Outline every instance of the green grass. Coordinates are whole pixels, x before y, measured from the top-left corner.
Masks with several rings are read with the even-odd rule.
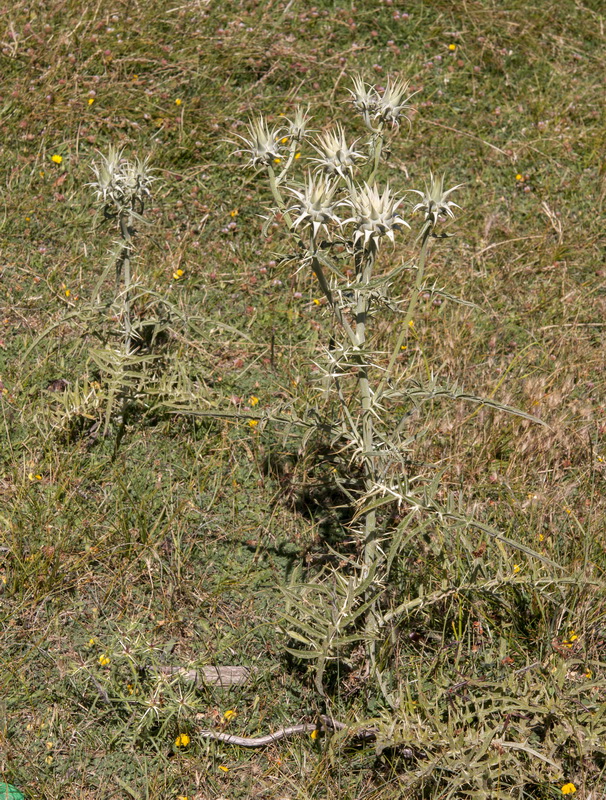
[[[604,13],[600,2],[419,2],[350,2],[285,3],[108,3],[87,8],[67,2],[15,4],[3,15],[0,62],[2,257],[0,264],[0,778],[41,799],[262,797],[271,798],[551,798],[572,781],[579,797],[598,800],[606,783],[605,422],[604,106]],[[560,564],[559,571],[500,548],[483,534],[435,524],[410,545],[388,600],[395,605],[426,595],[403,619],[389,655],[401,696],[397,710],[388,710],[366,678],[360,654],[335,669],[329,706],[338,718],[380,725],[384,742],[412,744],[428,757],[405,760],[396,748],[350,747],[344,738],[298,739],[253,752],[202,741],[195,730],[221,726],[226,709],[238,710],[227,730],[252,736],[324,711],[310,671],[285,653],[283,589],[299,566],[311,572],[327,558],[326,508],[304,486],[324,479],[307,459],[296,459],[302,440],[279,425],[170,413],[165,406],[132,415],[120,447],[91,428],[103,414],[103,379],[88,357],[101,336],[114,342],[117,325],[108,313],[83,314],[116,236],[93,206],[90,163],[112,143],[151,160],[159,178],[137,240],[136,275],[149,292],[138,306],[148,317],[158,313],[157,292],[173,305],[154,381],[172,374],[172,389],[204,411],[247,413],[253,395],[263,415],[303,408],[311,395],[309,362],[326,344],[332,325],[310,277],[278,262],[283,246],[278,228],[263,241],[259,216],[272,201],[261,179],[237,168],[230,142],[250,115],[290,113],[297,101],[311,104],[317,129],[337,115],[356,136],[364,134],[347,101],[348,74],[360,69],[380,82],[399,71],[419,90],[412,129],[396,138],[386,176],[398,191],[421,186],[430,169],[464,185],[453,239],[433,250],[428,280],[482,309],[426,300],[420,307],[400,377],[438,378],[542,417],[546,428],[484,408],[441,402],[423,410],[410,456],[413,471],[443,471],[442,490],[459,494],[462,509]],[[253,676],[245,686],[222,690],[157,677],[154,665],[249,665]],[[51,381],[96,382],[77,422],[68,424]],[[414,252],[409,240],[382,255],[383,264]],[[108,306],[114,290],[111,269],[102,294]],[[174,747],[179,732],[192,736],[188,748]],[[390,340],[394,328],[384,325],[379,341]],[[500,786],[477,777],[500,774]]]

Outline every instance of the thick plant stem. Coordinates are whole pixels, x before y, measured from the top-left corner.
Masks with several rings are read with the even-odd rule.
[[[371,492],[375,484],[374,431],[372,411],[372,400],[365,349],[366,345],[366,328],[370,302],[368,292],[364,290],[371,279],[376,253],[375,244],[371,241],[368,251],[363,251],[360,255],[360,268],[358,272],[358,279],[362,289],[357,291],[356,312],[356,346],[359,353],[358,386],[362,416],[362,432],[364,467],[364,480],[366,493]],[[364,519],[364,574],[368,574],[374,565],[376,553],[376,514],[373,510],[366,513]]]
[[[393,350],[387,367],[377,387],[375,394],[375,402],[379,403],[386,386],[393,373],[396,361],[407,334],[409,326],[413,319],[424,277],[424,273],[427,256],[428,246],[433,228],[430,222],[427,222],[421,234],[421,247],[417,267],[416,277],[407,312],[401,326],[400,332]]]
[[[124,243],[122,254],[122,275],[124,283],[123,302],[124,336],[125,334],[125,349],[127,356],[133,352],[132,324],[130,296],[131,284],[131,264],[132,242],[131,232],[132,220],[131,214],[124,213],[120,213],[119,219],[120,231]]]

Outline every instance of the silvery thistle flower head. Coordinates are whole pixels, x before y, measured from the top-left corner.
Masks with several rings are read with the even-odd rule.
[[[292,227],[297,228],[300,224],[311,225],[314,238],[317,234],[318,230],[322,227],[328,232],[327,224],[332,223],[341,226],[341,220],[335,215],[335,209],[339,204],[334,202],[334,196],[337,186],[324,176],[316,177],[308,174],[306,185],[302,191],[292,188],[288,189],[298,201],[287,210],[297,215]]]
[[[355,224],[354,243],[362,239],[365,248],[370,240],[378,247],[382,237],[386,237],[394,244],[394,232],[403,226],[410,227],[406,221],[396,212],[402,200],[392,195],[390,187],[386,185],[382,196],[376,184],[370,186],[365,183],[362,187],[358,187],[355,193],[347,202],[355,215],[344,221],[343,225],[351,222]]]
[[[111,146],[106,157],[102,155],[100,163],[91,166],[97,180],[88,185],[93,187],[98,200],[105,205],[112,203],[119,212],[132,210],[135,204],[143,204],[145,198],[150,196],[150,187],[153,180],[147,159],[143,161],[137,158],[133,163],[122,157],[122,152]]]
[[[122,168],[119,177],[119,183],[123,193],[125,201],[130,202],[136,199],[142,202],[144,198],[151,196],[150,187],[153,180],[148,167],[147,159],[143,161],[137,158],[135,162],[123,161]]]
[[[95,163],[90,167],[97,179],[89,184],[95,192],[98,201],[102,201],[105,205],[109,200],[114,202],[121,197],[122,193],[120,186],[122,167],[122,152],[110,145],[107,157],[99,153],[101,160],[99,164]]]
[[[405,112],[412,109],[412,106],[406,105],[413,95],[408,93],[410,83],[399,79],[393,81],[389,77],[387,83],[382,95],[378,96],[375,113],[375,117],[386,123],[392,124],[392,127],[399,125],[400,118],[403,117],[409,122],[411,121]]]
[[[359,74],[353,77],[353,89],[348,89],[353,98],[353,104],[356,109],[366,115],[375,113],[379,99],[379,96],[374,86],[365,83]]]
[[[257,167],[257,165],[270,166],[275,163],[280,163],[283,156],[279,148],[279,140],[282,132],[282,128],[274,128],[270,131],[264,117],[260,116],[257,120],[250,121],[247,127],[248,136],[237,135],[246,146],[234,152],[239,153],[250,153],[250,159],[247,166]]]
[[[418,190],[410,190],[422,197],[422,201],[413,208],[413,213],[419,210],[425,211],[425,220],[431,220],[433,225],[436,225],[440,216],[449,216],[455,218],[451,207],[461,208],[457,204],[447,199],[450,194],[462,186],[463,184],[457,185],[445,191],[444,190],[444,176],[437,177],[430,173],[431,183],[429,189],[426,184],[424,193]]]
[[[317,163],[319,169],[330,175],[338,175],[345,178],[346,173],[351,174],[357,161],[363,159],[364,155],[354,150],[355,141],[350,148],[346,141],[344,132],[341,126],[337,124],[334,131],[329,131],[321,135],[318,140],[318,146],[314,145],[314,147],[321,157],[309,160]]]
[[[298,106],[296,107],[293,119],[289,121],[289,126],[287,130],[288,137],[298,142],[302,141],[308,131],[307,125],[310,119],[309,112],[309,107],[305,110]]]

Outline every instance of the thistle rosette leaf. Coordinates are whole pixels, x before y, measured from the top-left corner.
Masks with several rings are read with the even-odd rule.
[[[354,150],[357,139],[350,147],[347,143],[342,126],[337,124],[334,130],[326,132],[318,137],[318,145],[314,145],[314,149],[319,153],[320,158],[313,158],[309,161],[317,163],[317,168],[331,176],[337,175],[344,178],[347,174],[351,175],[357,162],[366,158],[363,154]]]
[[[281,139],[284,135],[284,129],[276,126],[270,130],[264,117],[260,115],[258,119],[250,121],[247,126],[248,136],[236,134],[245,146],[237,150],[234,154],[246,153],[251,154],[246,166],[257,167],[258,165],[267,166],[280,163],[283,157],[279,144]]]
[[[341,221],[334,211],[341,203],[335,201],[334,197],[337,187],[331,180],[322,176],[316,177],[308,174],[306,186],[301,190],[289,187],[290,193],[298,200],[288,211],[297,215],[292,227],[296,228],[300,225],[311,226],[314,238],[322,227],[328,232],[328,224],[342,225]]]
[[[430,220],[433,226],[436,225],[440,217],[449,217],[454,218],[454,214],[451,208],[460,208],[459,205],[447,199],[450,194],[464,185],[459,184],[445,191],[444,188],[444,175],[439,177],[430,172],[430,185],[425,187],[425,193],[418,190],[410,190],[421,196],[422,200],[413,209],[413,213],[419,211],[424,211],[426,220]]]
[[[392,193],[390,187],[386,185],[382,195],[376,183],[370,186],[365,182],[362,187],[358,187],[348,200],[344,201],[353,211],[353,216],[345,220],[343,224],[353,223],[355,227],[354,236],[354,244],[363,239],[364,248],[372,241],[377,248],[382,238],[386,237],[394,244],[394,232],[404,227],[411,227],[398,213],[398,208],[404,198],[397,198]]]

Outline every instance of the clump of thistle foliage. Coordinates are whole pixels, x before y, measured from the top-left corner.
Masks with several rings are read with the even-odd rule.
[[[466,513],[462,499],[449,494],[441,484],[439,472],[428,469],[413,472],[408,458],[415,435],[409,430],[414,411],[433,400],[446,399],[486,406],[540,422],[524,412],[469,393],[461,387],[402,375],[399,365],[407,339],[414,330],[414,317],[419,299],[426,292],[464,303],[426,280],[427,263],[434,247],[447,246],[463,185],[447,185],[443,176],[429,173],[424,187],[395,186],[381,177],[389,166],[390,141],[409,125],[411,93],[407,82],[390,78],[382,92],[357,76],[350,91],[352,108],[362,117],[366,135],[354,140],[339,122],[319,134],[310,129],[310,110],[297,109],[292,119],[273,127],[262,115],[250,121],[236,152],[247,159],[247,166],[264,175],[273,200],[265,228],[276,219],[283,221],[287,261],[314,274],[334,323],[325,352],[317,385],[318,403],[296,418],[304,428],[303,446],[319,433],[328,440],[334,482],[351,511],[343,527],[349,544],[346,556],[303,578],[299,570],[288,588],[284,632],[290,640],[289,653],[315,665],[315,686],[327,698],[336,671],[343,676],[363,659],[362,683],[375,688],[386,709],[401,710],[411,699],[399,683],[397,660],[401,628],[416,611],[442,607],[453,594],[478,593],[495,598],[510,591],[512,582],[529,580],[515,573],[484,577],[464,576],[459,584],[425,595],[421,577],[415,597],[398,595],[398,582],[416,542],[438,530],[467,542],[472,532],[492,539],[501,559],[512,549],[526,553],[537,566],[555,563]],[[392,341],[388,351],[377,346],[380,318],[392,320]],[[558,578],[542,578],[533,583],[531,593],[542,599],[558,585]],[[415,255],[394,265],[400,244],[413,242]],[[410,739],[412,728],[401,722],[402,740]],[[392,744],[398,727],[390,716]],[[431,750],[429,727],[421,723]],[[493,709],[501,703],[493,698],[488,705]],[[486,736],[494,735],[487,721]]]

